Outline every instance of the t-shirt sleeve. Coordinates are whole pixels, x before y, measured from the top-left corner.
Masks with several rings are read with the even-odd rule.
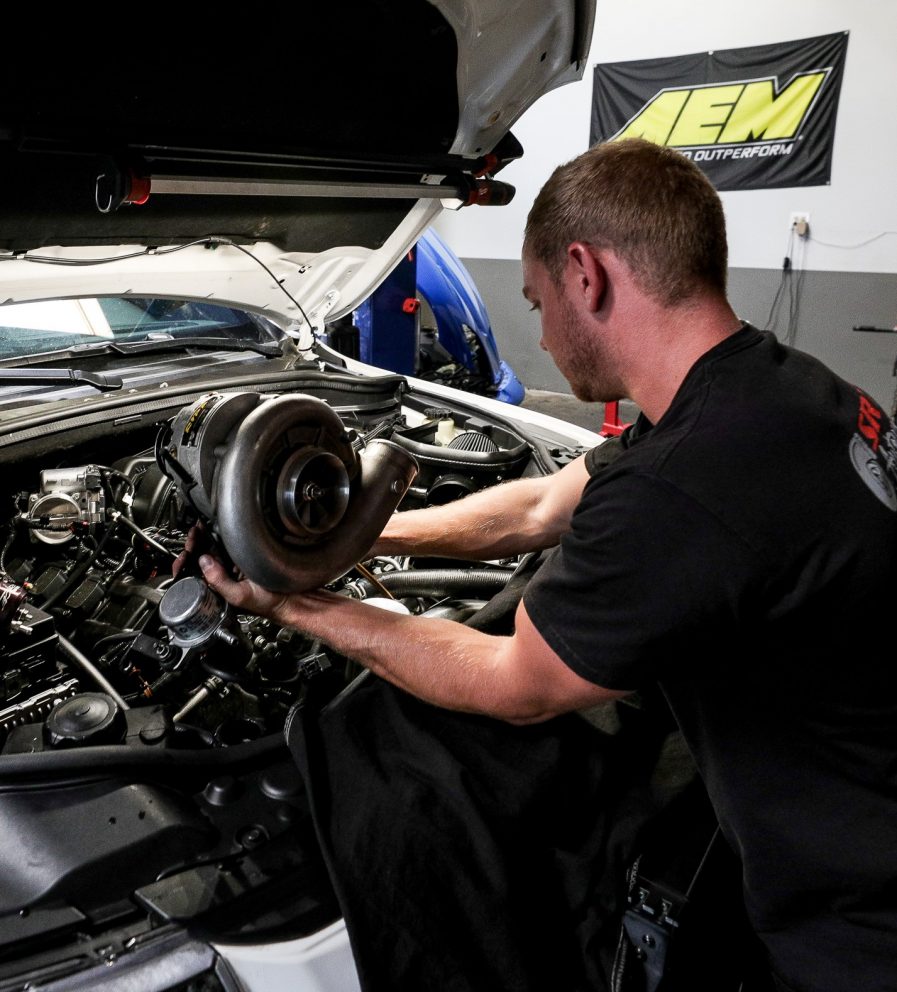
[[[580,676],[609,689],[634,690],[688,665],[691,654],[705,656],[715,640],[731,644],[732,632],[755,607],[756,554],[715,516],[692,497],[650,473],[622,473],[590,479],[572,521],[572,527],[533,578],[523,598],[528,614],[539,632],[561,659]]]

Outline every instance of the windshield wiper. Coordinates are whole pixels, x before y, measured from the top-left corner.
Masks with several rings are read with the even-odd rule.
[[[16,382],[23,385],[61,384],[78,385],[90,385],[101,391],[109,391],[121,389],[123,385],[122,377],[95,372],[71,369],[59,369],[31,367],[22,369],[14,368],[0,368],[0,382]]]
[[[149,354],[168,351],[194,349],[225,351],[252,351],[267,357],[297,357],[299,353],[291,339],[285,336],[281,341],[261,342],[224,338],[193,337],[152,339],[141,341],[95,341],[37,353],[28,356],[22,355],[0,359],[0,371],[5,367],[16,369],[30,362],[70,360],[77,361],[80,357],[108,354],[118,355]]]
[[[233,351],[253,351],[268,357],[280,357],[283,353],[281,342],[265,342],[253,341],[228,338],[189,337],[173,337],[169,338],[155,338],[142,341],[115,341],[115,350],[122,354],[145,353],[192,348],[200,348],[208,350]],[[289,338],[284,337],[284,340],[292,344]]]

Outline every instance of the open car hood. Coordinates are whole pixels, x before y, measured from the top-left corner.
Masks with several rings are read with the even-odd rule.
[[[210,299],[265,313],[285,326],[319,328],[353,309],[374,289],[442,208],[507,201],[514,190],[492,177],[522,152],[508,129],[541,93],[581,75],[592,31],[594,1],[530,3],[524,0],[369,0],[356,4],[290,10],[290,23],[245,24],[216,58],[209,37],[179,23],[174,37],[169,23],[149,24],[123,43],[109,38],[97,60],[74,44],[53,55],[53,71],[24,78],[25,66],[8,60],[0,121],[0,302],[105,294]]]

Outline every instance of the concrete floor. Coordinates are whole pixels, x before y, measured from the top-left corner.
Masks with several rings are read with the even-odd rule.
[[[595,431],[600,431],[604,420],[604,404],[582,402],[570,394],[545,390],[527,389],[522,406]],[[620,406],[620,415],[624,423],[629,423],[637,417],[638,410],[634,403],[623,401]]]

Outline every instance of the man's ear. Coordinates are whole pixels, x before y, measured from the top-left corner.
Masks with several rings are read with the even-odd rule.
[[[587,243],[577,241],[570,244],[567,249],[567,265],[565,275],[567,282],[567,290],[590,312],[597,312],[603,304],[608,284],[608,274],[604,266]]]

